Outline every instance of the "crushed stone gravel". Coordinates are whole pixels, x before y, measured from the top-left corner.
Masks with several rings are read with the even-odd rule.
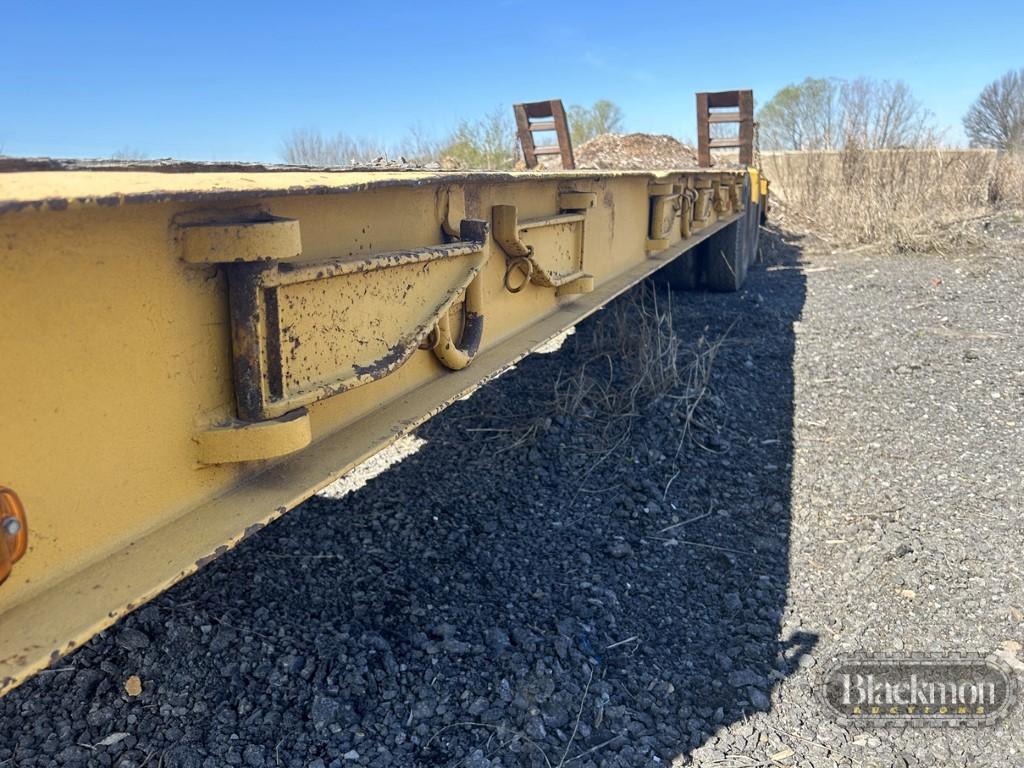
[[[600,135],[574,148],[574,158],[578,169],[618,169],[623,170],[668,169],[695,167],[698,163],[695,149],[670,136],[639,133],[625,134],[608,133]]]
[[[904,256],[802,252],[800,239],[773,239],[739,294],[676,294],[670,310],[686,356],[703,339],[723,339],[688,439],[670,396],[639,404],[621,444],[609,441],[609,414],[566,409],[553,384],[589,365],[610,309],[581,324],[556,352],[536,355],[422,427],[399,463],[334,495],[315,497],[0,700],[0,766],[212,767],[507,766],[801,765],[1008,766],[1024,764],[1024,730],[1020,705],[998,726],[973,729],[851,729],[831,722],[810,691],[825,659],[843,650],[1019,650],[1024,636],[1024,523],[1021,516],[1024,390],[1024,264],[1018,252]],[[610,360],[610,389],[628,385],[628,361]],[[124,685],[134,675],[142,687],[133,697]]]

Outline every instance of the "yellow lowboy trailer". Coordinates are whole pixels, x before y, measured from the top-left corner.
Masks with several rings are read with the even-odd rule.
[[[687,169],[670,172],[447,173],[415,171],[190,170],[162,168],[0,171],[0,447],[0,690],[5,691],[294,506],[384,446],[653,272],[682,287],[739,288],[752,255],[766,188],[753,169]]]

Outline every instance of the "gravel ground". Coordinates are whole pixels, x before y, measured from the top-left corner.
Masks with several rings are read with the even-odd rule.
[[[347,495],[314,498],[0,701],[0,766],[458,766],[845,765],[1024,765],[1021,704],[999,726],[974,729],[847,730],[831,722],[809,690],[826,659],[843,650],[992,650],[1024,640],[1021,417],[1024,388],[1021,233],[1019,224],[1009,246],[985,254],[889,257],[801,252],[802,242],[776,243],[739,295],[676,295],[670,330],[682,341],[684,365],[721,339],[706,391],[699,376],[622,409],[638,379],[632,356],[603,351],[610,329],[631,311],[611,309],[580,326],[557,353],[537,355],[433,420],[402,446],[411,455]],[[124,692],[131,675],[141,682],[140,696]]]

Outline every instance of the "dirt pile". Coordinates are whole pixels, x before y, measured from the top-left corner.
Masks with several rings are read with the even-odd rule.
[[[668,169],[692,167],[697,166],[697,155],[695,149],[684,144],[671,136],[635,133],[631,134],[602,134],[575,148],[576,167],[580,169],[612,169],[631,170]]]

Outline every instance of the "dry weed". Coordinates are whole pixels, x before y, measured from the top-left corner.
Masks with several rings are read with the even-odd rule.
[[[555,383],[554,409],[559,416],[587,420],[600,429],[602,448],[616,444],[630,434],[634,420],[651,404],[663,401],[670,403],[669,415],[682,425],[682,441],[703,426],[698,419],[698,407],[707,394],[714,359],[725,336],[713,341],[701,336],[691,348],[687,347],[674,326],[671,291],[646,281],[609,306],[595,321],[588,334],[577,334],[577,357],[585,360],[580,366],[561,372]]]
[[[584,425],[574,450],[580,461],[580,484],[565,508],[570,510],[581,492],[586,492],[587,481],[600,466],[623,450],[628,451],[640,417],[654,412],[658,418],[670,420],[680,429],[676,457],[689,441],[703,448],[697,435],[713,432],[713,425],[705,423],[701,405],[710,396],[710,380],[715,358],[731,328],[716,340],[703,335],[690,344],[683,340],[673,321],[673,292],[648,280],[618,298],[566,340],[575,346],[555,378],[550,397],[533,399],[535,409],[531,416],[492,413],[483,423],[477,413],[465,431],[485,434],[501,445],[493,449],[496,454],[531,447],[548,432],[556,421],[561,427]]]
[[[689,348],[674,326],[671,291],[647,280],[607,307],[586,331],[579,331],[574,338],[577,345],[575,358],[585,362],[563,371],[556,380],[554,401],[555,419],[587,422],[587,447],[580,451],[587,460],[576,491],[565,507],[571,511],[580,493],[586,492],[589,479],[598,468],[630,446],[639,417],[653,412],[679,426],[676,460],[689,439],[702,448],[695,434],[712,430],[711,426],[702,422],[700,405],[709,397],[713,362],[732,326],[720,338],[712,340],[703,335]],[[577,520],[570,520],[565,527],[571,527]]]
[[[987,150],[951,150],[937,148],[924,149],[819,151],[762,153],[763,170],[771,181],[778,221],[789,228],[811,232],[835,246],[875,244],[901,251],[921,251],[981,245],[979,228],[959,226],[964,222],[989,215],[1003,208],[1024,206],[1024,157]]]

